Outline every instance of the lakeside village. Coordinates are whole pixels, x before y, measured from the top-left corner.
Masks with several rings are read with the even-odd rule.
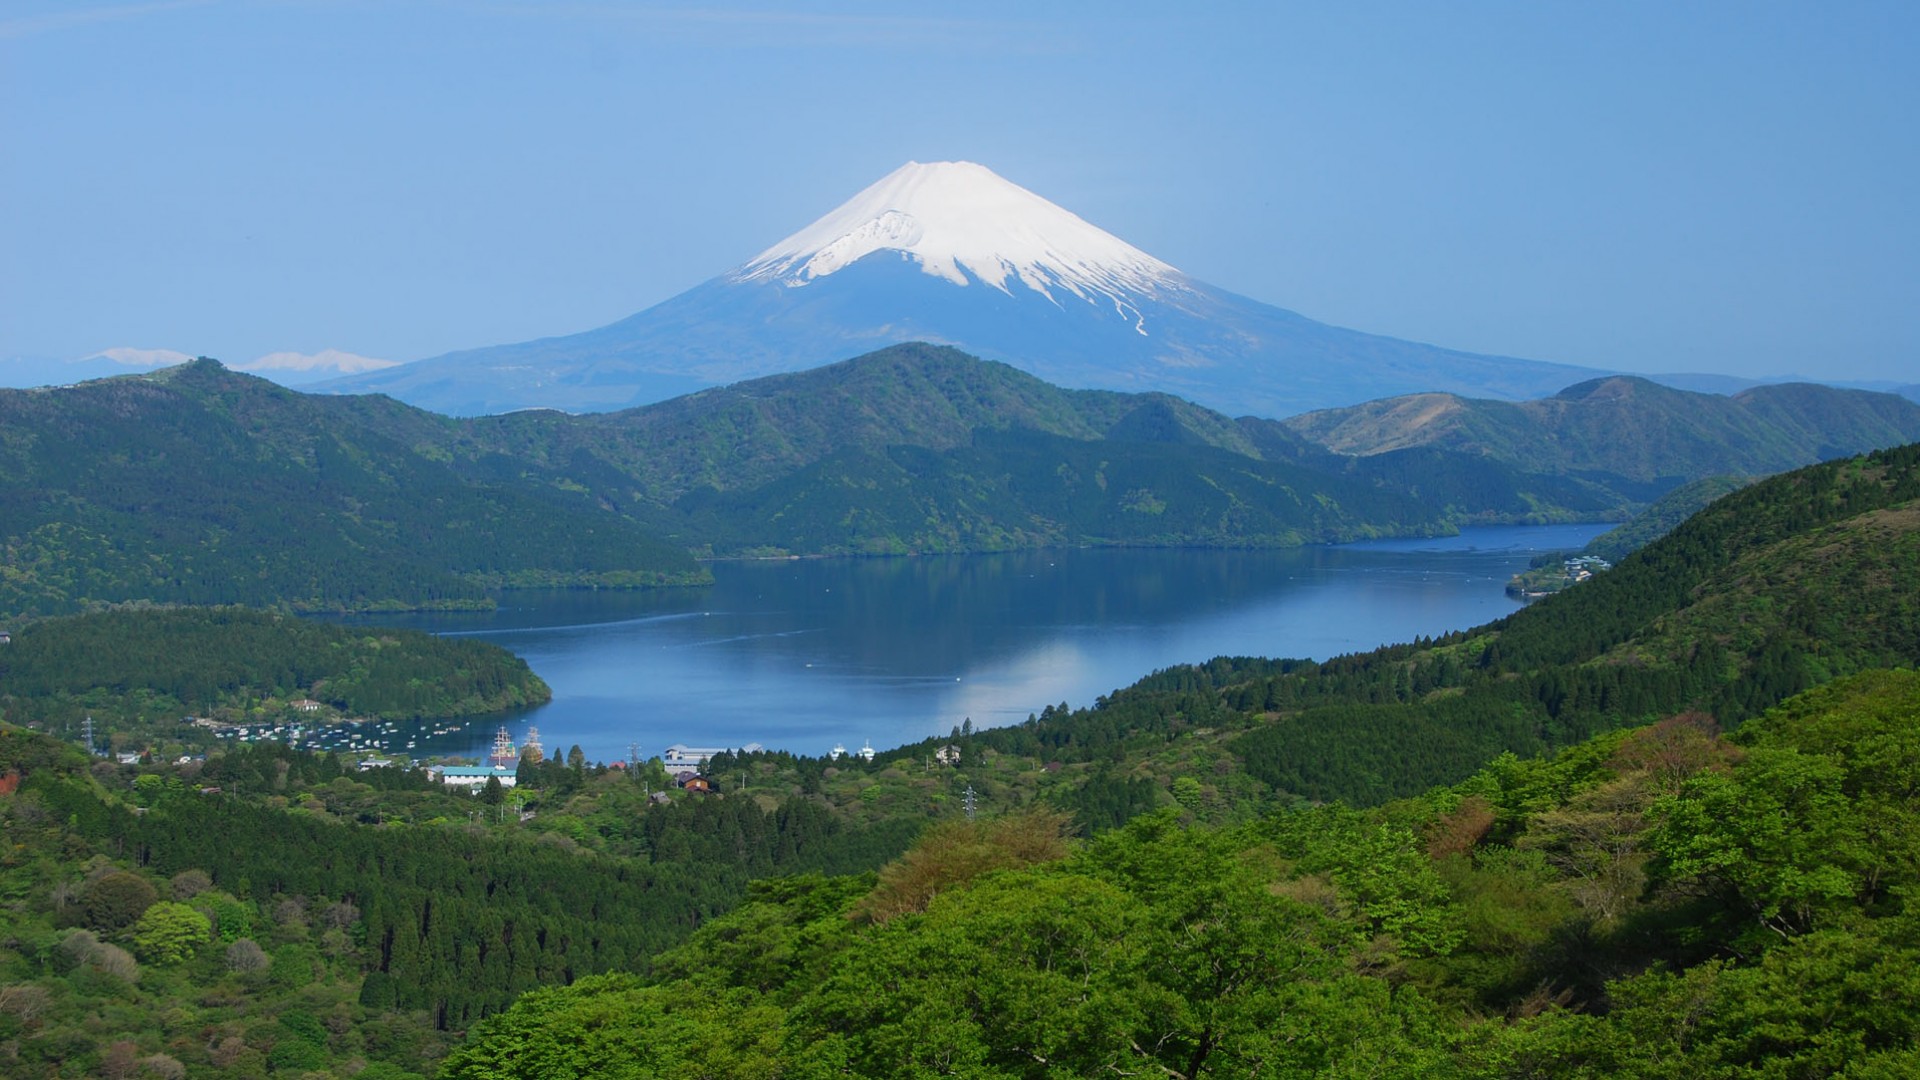
[[[1515,598],[1531,601],[1563,590],[1611,569],[1612,563],[1602,558],[1590,555],[1564,556],[1556,554],[1538,558],[1529,570],[1513,576],[1506,586],[1506,592]]]
[[[504,789],[517,785],[517,769],[523,760],[537,764],[544,760],[544,749],[540,742],[537,727],[530,727],[525,742],[516,749],[505,726],[499,728],[491,751],[484,765],[427,764],[424,768],[432,779],[448,786],[478,791],[494,780]],[[761,752],[766,748],[756,742],[737,747],[693,747],[677,743],[665,748],[658,759],[675,788],[692,793],[713,792],[715,783],[703,774],[708,762],[722,754]],[[361,770],[396,765],[411,767],[412,763],[378,759],[361,760]],[[876,753],[869,742],[853,755],[871,763]],[[844,745],[836,745],[829,754],[829,760],[838,761],[850,756]],[[614,768],[631,768],[639,766],[636,748],[629,761],[608,763]],[[651,794],[653,801],[664,802],[669,797],[664,791]],[[956,748],[945,748],[941,754],[951,751],[955,762],[959,759]]]
[[[475,794],[495,780],[503,790],[516,787],[521,762],[541,763],[546,757],[537,726],[529,728],[524,742],[516,747],[506,726],[499,726],[483,764],[465,764],[473,758],[417,759],[392,753],[402,726],[397,722],[358,720],[328,721],[317,716],[311,721],[230,725],[204,718],[188,718],[193,725],[209,729],[216,738],[242,742],[281,742],[298,749],[320,753],[337,753],[351,760],[359,772],[391,767],[423,769],[433,781]],[[758,753],[766,748],[755,741],[739,747],[696,747],[677,743],[664,748],[657,760],[675,789],[696,794],[713,792],[717,784],[703,773],[710,760],[723,754]],[[877,753],[868,740],[857,752],[837,743],[827,755],[829,762],[855,758],[872,763]],[[470,722],[435,725],[429,735],[407,738],[404,748],[415,749],[421,737],[452,737],[471,728]],[[957,747],[947,745],[933,755],[938,764],[957,765],[961,755]],[[308,714],[322,713],[323,703],[303,699],[287,703],[293,711]],[[630,749],[630,760],[607,763],[613,768],[633,768],[641,766],[636,747]],[[122,764],[136,764],[143,758],[139,752],[113,754]],[[652,793],[653,801],[664,802],[670,797],[664,791]],[[86,734],[91,749],[92,730]]]

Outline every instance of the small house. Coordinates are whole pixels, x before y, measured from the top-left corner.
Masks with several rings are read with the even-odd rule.
[[[682,790],[695,793],[709,793],[712,789],[710,782],[704,776],[692,775],[679,780],[679,786]]]
[[[960,764],[962,754],[958,747],[951,745],[947,745],[938,750],[934,755],[937,762],[943,765],[956,766]]]
[[[9,631],[0,630],[0,645],[8,645],[11,641],[11,637]]]
[[[319,711],[322,707],[322,703],[313,699],[303,698],[291,702],[290,706],[295,710],[309,713]]]

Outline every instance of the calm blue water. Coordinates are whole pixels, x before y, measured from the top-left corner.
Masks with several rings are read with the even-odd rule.
[[[1516,609],[1502,587],[1538,551],[1578,548],[1607,525],[1479,528],[1451,538],[1387,541],[1275,551],[1072,549],[971,556],[716,563],[714,586],[691,591],[509,593],[494,614],[387,617],[376,622],[486,638],[524,657],[554,690],[551,704],[505,720],[516,742],[535,724],[549,754],[578,743],[591,761],[624,759],[631,743],[648,757],[670,744],[735,745],[751,742],[818,755],[835,745],[887,747],[947,732],[967,718],[977,727],[1018,722],[1052,702],[1081,706],[1158,668],[1226,655],[1326,657],[1481,624]],[[421,735],[411,754],[481,754],[498,723],[490,721],[438,740]]]

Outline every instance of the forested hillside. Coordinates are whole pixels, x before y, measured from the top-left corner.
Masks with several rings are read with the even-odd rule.
[[[748,491],[691,493],[675,506],[698,534],[725,548],[772,547],[783,550],[870,554],[989,550],[1073,543],[1234,546],[1280,546],[1451,531],[1446,515],[1406,495],[1322,473],[1252,459],[1204,445],[1090,442],[1034,433],[981,430],[971,445],[940,453],[912,447],[838,452],[792,475]]]
[[[1232,419],[1165,395],[1062,390],[1010,368],[928,345],[904,345],[816,370],[722,388],[627,412],[573,417],[547,410],[453,421],[378,398],[304,396],[202,361],[150,374],[0,396],[0,617],[15,619],[132,602],[273,606],[319,611],[488,605],[493,590],[522,586],[624,587],[705,581],[691,555],[850,554],[992,550],[1055,544],[1274,545],[1446,532],[1461,524],[1622,519],[1698,474],[1773,471],[1920,436],[1920,408],[1895,397],[1803,387],[1761,388],[1732,400],[1616,380],[1576,387],[1549,401],[1494,407],[1456,400],[1387,403],[1365,438],[1348,421],[1302,418],[1300,431],[1335,442],[1336,454],[1276,420]],[[1424,419],[1413,436],[1381,436],[1411,408]]]
[[[552,694],[521,658],[492,644],[396,629],[356,629],[239,608],[187,608],[119,611],[38,621],[20,630],[0,653],[0,715],[6,722],[74,735],[83,717],[92,717],[100,733],[114,732],[133,747],[180,739],[183,717],[204,717],[230,723],[303,718],[290,707],[298,698],[320,702],[330,716],[387,720],[418,720],[469,716],[544,703]]]
[[[1920,879],[1920,802],[1909,776],[1920,747],[1920,676],[1878,671],[1794,699],[1728,741],[1697,716],[1588,741],[1548,761],[1501,760],[1463,782],[1367,815],[1336,807],[1297,809],[1231,828],[1185,828],[1167,811],[1074,847],[1061,842],[1058,819],[1035,813],[935,829],[876,881],[811,878],[772,884],[653,964],[651,976],[608,975],[536,992],[478,1026],[442,1070],[452,1080],[589,1075],[819,1077],[1300,1076],[1439,1077],[1909,1076],[1920,1067],[1920,924],[1908,898]]]
[[[1453,781],[1501,752],[1537,755],[1621,726],[1644,723],[1686,708],[1704,710],[1730,726],[1835,676],[1870,668],[1920,664],[1920,591],[1903,586],[1920,564],[1920,444],[1778,475],[1724,498],[1602,575],[1476,630],[1325,661],[1226,658],[1158,673],[1083,710],[1051,709],[1025,725],[979,732],[972,738],[1000,751],[1091,763],[1194,732],[1231,733],[1230,754],[1277,792],[1367,805]]]
[[[549,832],[494,822],[495,803],[436,792],[417,772],[341,773],[338,762],[263,744],[211,758],[193,781],[222,789],[203,795],[161,771],[94,765],[53,741],[0,728],[0,774],[26,777],[0,804],[10,846],[0,856],[0,1048],[11,1076],[77,1076],[140,1068],[232,1077],[309,1071],[400,1080],[436,1070],[448,1077],[908,1074],[965,1064],[973,1076],[1041,1076],[1153,1064],[1185,1075],[1668,1076],[1676,1060],[1702,1072],[1793,1065],[1792,1075],[1834,1075],[1862,1061],[1890,1077],[1912,1067],[1920,996],[1908,890],[1915,882],[1920,813],[1910,782],[1920,676],[1872,671],[1800,696],[1725,739],[1698,713],[1599,737],[1546,760],[1500,759],[1462,781],[1369,812],[1270,803],[1228,824],[1181,800],[1081,843],[1056,811],[995,811],[974,824],[952,816],[880,873],[838,876],[898,852],[898,830],[850,827],[801,798],[768,814],[751,799],[688,799],[636,813],[651,838],[637,855],[584,854]],[[583,780],[604,799],[635,780],[600,769]],[[578,765],[553,765],[545,781],[583,783]],[[488,824],[457,824],[475,806]]]
[[[630,520],[608,513],[574,484],[456,473],[444,448],[452,422],[386,400],[305,396],[202,360],[149,375],[120,377],[70,387],[0,393],[0,617],[54,614],[137,600],[175,604],[242,603],[319,611],[486,605],[490,589],[516,584],[627,585],[698,581],[705,576],[683,549],[660,542]]]
[[[1687,479],[1718,473],[1767,473],[1920,438],[1920,407],[1893,396],[1811,387],[1763,388],[1740,400],[1676,391],[1629,379],[1586,384],[1544,401],[1512,405],[1435,396],[1464,417],[1517,409],[1509,420],[1473,420],[1488,438],[1409,437],[1398,442],[1329,438],[1322,413],[1288,422],[1227,417],[1163,395],[1062,390],[1009,367],[942,348],[910,343],[811,371],[762,379],[624,412],[569,418],[547,412],[475,420],[471,436],[479,445],[579,475],[599,493],[662,531],[721,551],[767,547],[799,551],[959,550],[1050,542],[1273,543],[1357,535],[1355,520],[1379,534],[1475,523],[1624,518]],[[1398,418],[1405,398],[1376,404]],[[1327,507],[1318,517],[1298,512],[1310,500]]]
[[[1004,365],[982,361],[948,349],[911,343],[802,373],[765,378],[619,413],[566,417],[549,412],[473,420],[471,443],[577,476],[605,500],[661,533],[718,554],[765,551],[848,554],[991,550],[1065,543],[1277,545],[1447,531],[1454,526],[1444,506],[1370,477],[1341,475],[1339,461],[1282,432],[1289,454],[1268,458],[1240,424],[1168,395],[1065,390]]]
[[[1583,553],[1616,562],[1669,532],[1714,501],[1751,483],[1754,477],[1717,475],[1683,484],[1664,495],[1628,521],[1589,542]]]
[[[1062,389],[1009,366],[977,359],[950,348],[910,343],[804,372],[758,379],[621,412],[577,417],[562,445],[601,448],[600,440],[617,440],[624,468],[643,481],[649,497],[665,503],[700,487],[728,490],[755,488],[842,451],[911,446],[939,452],[968,447],[980,430],[1033,432],[1070,439],[1192,443],[1253,457],[1248,439],[1228,418],[1168,395]],[[507,429],[528,423],[517,414],[481,421],[476,430]]]
[[[585,785],[626,796],[647,841],[624,856],[585,851],[568,839],[565,815],[551,828],[529,828],[503,799],[445,791],[417,770],[353,771],[350,763],[273,744],[236,745],[188,767],[137,768],[90,761],[70,745],[0,724],[0,822],[9,843],[0,852],[0,1072],[18,1077],[95,1076],[107,1071],[250,1077],[307,1073],[400,1080],[432,1072],[451,1035],[536,986],[567,984],[597,972],[644,969],[653,955],[737,903],[752,876],[806,872],[844,874],[881,864],[908,844],[921,821],[851,821],[802,799],[767,811],[751,799],[650,804],[638,776],[563,764],[542,790],[557,799]]]

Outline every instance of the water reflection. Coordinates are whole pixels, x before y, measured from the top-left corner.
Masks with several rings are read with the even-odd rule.
[[[1604,525],[1476,529],[1460,537],[1274,551],[1058,550],[977,556],[721,563],[712,588],[631,593],[514,593],[496,613],[385,618],[378,622],[484,637],[523,655],[554,689],[553,703],[508,721],[516,739],[535,723],[549,751],[577,744],[594,760],[624,759],[632,743],[648,756],[668,744],[760,744],[818,754],[835,744],[888,746],[944,732],[968,718],[977,726],[1014,723],[1050,703],[1084,704],[1157,668],[1228,654],[1323,657],[1483,623],[1515,609],[1501,587],[1536,551],[1579,547]],[[479,753],[480,734],[462,741],[423,740],[414,753]]]

